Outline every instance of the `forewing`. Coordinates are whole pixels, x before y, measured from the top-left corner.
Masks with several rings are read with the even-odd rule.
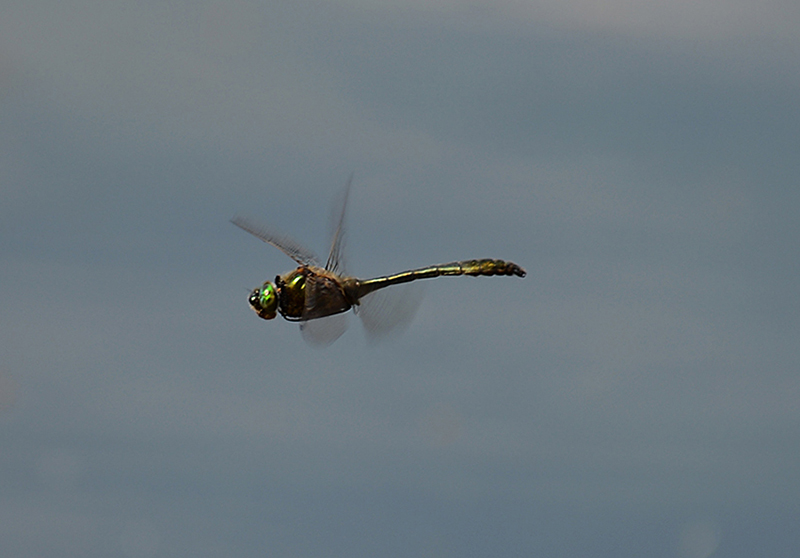
[[[349,194],[354,174],[351,175],[338,201],[333,206],[333,210],[331,216],[331,247],[325,269],[340,274],[344,274],[345,270],[342,248],[345,231],[344,224]]]
[[[301,265],[320,267],[318,259],[313,253],[291,239],[276,232],[252,219],[240,216],[236,216],[230,221],[235,225],[265,242],[277,248]]]
[[[424,293],[424,286],[420,283],[409,283],[398,285],[376,291],[365,296],[360,301],[360,305],[353,307],[362,322],[369,342],[376,343],[391,335],[400,334],[406,329],[413,319],[421,303]]]
[[[300,329],[304,340],[310,345],[320,347],[328,346],[338,339],[346,330],[348,326],[346,313],[340,313],[326,317],[300,322]]]

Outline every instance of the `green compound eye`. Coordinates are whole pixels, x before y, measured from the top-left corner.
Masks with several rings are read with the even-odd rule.
[[[262,287],[254,289],[250,295],[249,300],[249,304],[253,309],[262,319],[269,320],[276,317],[278,302],[278,296],[274,286],[269,282],[265,282]]]

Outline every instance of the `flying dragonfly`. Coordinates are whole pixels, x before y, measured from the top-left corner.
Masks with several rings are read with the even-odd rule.
[[[343,274],[341,260],[345,213],[352,177],[345,188],[328,258],[324,266],[313,253],[286,236],[281,235],[249,218],[236,215],[230,222],[263,241],[279,249],[299,265],[295,270],[275,277],[274,282],[267,281],[250,292],[248,303],[259,317],[266,320],[274,319],[279,312],[286,320],[299,322],[304,339],[311,344],[326,345],[336,340],[347,329],[343,313],[353,308],[361,318],[368,332],[382,334],[408,319],[416,305],[410,301],[404,310],[403,304],[388,304],[373,293],[388,287],[441,276],[512,276],[525,277],[525,270],[513,262],[496,259],[478,259],[458,261],[409,270],[394,274],[370,279],[360,279]]]

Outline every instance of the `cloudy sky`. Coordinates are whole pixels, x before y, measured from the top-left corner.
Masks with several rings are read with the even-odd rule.
[[[0,273],[4,295],[0,326],[0,554],[18,557],[485,557],[794,557],[800,544],[800,295],[800,48],[798,3],[789,0],[676,2],[582,0],[234,1],[6,0],[0,19]],[[347,247],[349,272],[364,278],[461,258],[507,258],[527,268],[527,278],[444,278],[426,282],[423,303],[406,332],[371,347],[356,318],[342,338],[324,351],[305,344],[294,323],[259,321],[246,304],[248,290],[294,266],[292,260],[229,224],[235,213],[251,214],[324,254],[330,205],[353,171]]]

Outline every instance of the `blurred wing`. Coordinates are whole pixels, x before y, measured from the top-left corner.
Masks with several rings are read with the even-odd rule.
[[[235,225],[265,242],[277,248],[301,265],[311,265],[321,267],[315,255],[291,239],[276,233],[267,227],[251,219],[240,216],[236,216],[230,221]]]
[[[336,341],[346,330],[348,326],[347,319],[347,313],[340,313],[326,317],[300,322],[300,329],[304,340],[310,345],[318,347],[324,347],[329,345]]]
[[[355,312],[361,320],[364,326],[368,341],[373,344],[379,342],[388,336],[402,333],[410,324],[420,305],[424,292],[424,285],[420,283],[408,283],[379,290],[369,294],[362,298],[359,305],[354,307]]]
[[[342,244],[345,230],[344,225],[346,211],[350,189],[353,180],[354,172],[350,177],[344,189],[338,202],[334,204],[331,219],[332,238],[331,247],[325,269],[340,274],[344,274],[344,266],[342,250]]]

